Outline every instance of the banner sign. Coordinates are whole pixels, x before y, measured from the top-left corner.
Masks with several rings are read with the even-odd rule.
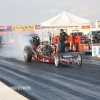
[[[0,26],[0,32],[12,32],[12,26]]]
[[[92,56],[96,57],[100,57],[100,46],[92,46]]]
[[[82,29],[90,29],[90,26],[82,26]]]
[[[35,29],[41,29],[41,25],[35,25]]]
[[[100,47],[98,47],[98,57],[100,57]]]
[[[34,25],[31,25],[27,26],[12,26],[12,30],[15,31],[34,31],[35,27],[34,29]]]
[[[100,28],[100,21],[98,21],[98,28]]]

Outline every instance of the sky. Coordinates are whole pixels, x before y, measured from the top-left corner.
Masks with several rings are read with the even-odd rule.
[[[0,10],[1,14],[0,15],[0,26],[13,25],[39,25],[44,21],[56,16],[64,11],[65,11],[74,15],[90,20],[92,22],[99,20],[100,22],[100,0],[0,0]]]

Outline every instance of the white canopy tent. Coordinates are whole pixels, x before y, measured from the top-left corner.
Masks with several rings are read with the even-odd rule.
[[[66,29],[66,33],[67,32],[67,28],[70,27],[86,26],[90,25],[91,28],[90,21],[90,20],[85,19],[74,15],[64,11],[65,12],[63,12],[56,16],[48,20],[41,23],[41,27],[44,27],[46,31],[46,28],[50,28],[51,30],[52,36],[54,36],[53,31],[54,28],[62,28]]]
[[[90,20],[84,19],[69,13],[64,11],[65,12],[63,12],[56,16],[48,20],[41,23],[41,27],[53,27],[51,28],[56,27],[56,28],[59,27],[61,28],[62,27],[65,28],[63,27],[76,26],[83,26],[90,25]]]

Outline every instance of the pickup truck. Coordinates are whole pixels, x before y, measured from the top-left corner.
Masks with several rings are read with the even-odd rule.
[[[90,31],[87,35],[88,40],[96,43],[100,41],[100,31]]]

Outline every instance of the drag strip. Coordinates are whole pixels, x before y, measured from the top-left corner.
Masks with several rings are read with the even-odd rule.
[[[61,67],[57,69],[53,64],[48,64],[35,61],[30,62],[32,63],[27,63],[19,60],[13,59],[9,59],[1,58],[0,61],[0,78],[3,80],[5,80],[10,84],[14,86],[30,87],[29,90],[22,89],[21,91],[27,95],[27,97],[31,100],[35,100],[33,99],[40,100],[100,100],[100,78],[99,80],[100,74],[99,72],[100,68],[100,63],[98,62],[92,64],[93,61],[88,60],[90,61],[91,65],[89,64],[87,60],[83,60],[83,65],[80,67],[76,65],[70,66],[59,66]],[[96,65],[94,66],[90,66],[92,65]]]

